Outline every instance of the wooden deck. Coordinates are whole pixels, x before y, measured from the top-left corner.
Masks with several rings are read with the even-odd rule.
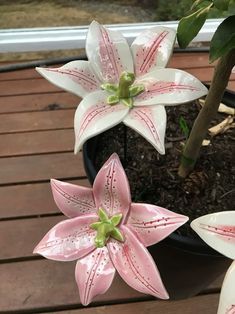
[[[22,70],[22,71],[0,74],[0,205],[0,313],[45,313],[49,312],[65,314],[116,313],[135,313],[194,314],[203,313],[212,314],[216,313],[221,279],[219,279],[198,296],[182,301],[159,301],[130,289],[117,275],[111,288],[105,295],[98,297],[90,307],[85,309],[81,306],[74,277],[75,262],[66,263],[50,261],[32,254],[33,249],[38,242],[49,229],[63,218],[54,204],[49,185],[49,178],[54,178],[89,186],[83,166],[81,153],[74,157],[73,152],[74,139],[73,132],[73,116],[80,99],[58,89],[39,76],[34,70]],[[205,82],[209,82],[211,78],[213,67],[208,65],[208,56],[204,53],[198,54],[176,54],[169,66],[186,69]],[[229,84],[229,88],[235,90],[235,75],[233,75]]]

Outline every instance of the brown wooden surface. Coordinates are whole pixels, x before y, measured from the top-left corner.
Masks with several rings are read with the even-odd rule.
[[[60,179],[85,186],[89,186],[83,167],[81,152],[75,157],[73,153],[74,138],[73,129],[73,116],[80,99],[75,96],[60,90],[42,78],[32,69],[0,74],[0,228],[0,313],[55,313],[67,314],[134,313],[194,314],[202,313],[215,314],[217,306],[222,277],[215,282],[199,296],[185,300],[177,301],[160,301],[136,292],[125,284],[118,275],[108,293],[95,299],[91,307],[85,309],[81,306],[74,277],[75,262],[63,263],[45,260],[41,257],[32,254],[33,249],[45,233],[55,224],[64,218],[56,207],[51,194],[49,181],[51,177]],[[186,70],[193,74],[203,81],[210,82],[214,66],[208,63],[208,53],[194,53],[192,54],[175,54],[169,66]],[[235,75],[232,75],[229,87],[235,89]]]

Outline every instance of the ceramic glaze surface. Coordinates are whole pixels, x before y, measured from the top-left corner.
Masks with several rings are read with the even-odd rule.
[[[235,211],[227,211],[206,215],[198,218],[194,220],[191,224],[191,226],[206,243],[219,252],[224,255],[232,259],[235,260],[235,215]],[[235,261],[233,262],[227,272],[223,283],[219,303],[218,314],[235,314],[235,292],[234,288],[235,278]]]
[[[97,175],[92,189],[82,187],[56,180],[51,180],[51,185],[55,202],[63,213],[70,218],[59,223],[50,230],[36,247],[34,252],[42,255],[49,259],[64,261],[78,260],[76,265],[75,276],[79,291],[82,304],[87,305],[97,295],[105,293],[111,284],[116,270],[126,283],[137,290],[167,300],[168,295],[156,266],[150,254],[145,247],[158,242],[166,237],[180,226],[186,222],[188,218],[155,205],[131,203],[131,198],[128,180],[117,155],[113,154],[103,166]]]
[[[89,61],[73,61],[60,68],[37,68],[38,72],[51,82],[56,85],[83,98],[76,111],[74,122],[75,134],[75,153],[80,150],[85,141],[122,122],[139,133],[156,148],[161,155],[165,153],[164,141],[166,125],[166,118],[165,105],[176,105],[192,101],[206,94],[207,90],[201,82],[191,75],[183,71],[165,68],[172,53],[176,35],[173,29],[162,27],[155,27],[140,34],[129,47],[124,37],[119,33],[108,29],[93,21],[89,27],[86,44],[86,51]],[[120,91],[121,85],[121,78],[124,73],[132,75],[134,79],[129,91]],[[132,92],[138,88],[138,93]]]

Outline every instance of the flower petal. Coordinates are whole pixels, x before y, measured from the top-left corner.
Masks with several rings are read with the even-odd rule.
[[[175,30],[169,28],[163,27],[158,26],[144,31],[135,39],[131,46],[132,51],[134,60],[135,68],[135,72],[137,76],[141,76],[157,68],[162,67],[166,67],[173,50],[176,35]]]
[[[63,261],[70,261],[75,260],[82,257],[90,252],[95,249],[94,240],[96,232],[90,228],[90,225],[98,220],[98,217],[95,215],[84,216],[66,220],[61,222],[56,225],[47,233],[34,250],[34,253],[37,253],[49,259]]]
[[[143,107],[137,107],[130,110],[129,114],[124,118],[123,123],[130,127],[143,136],[147,141],[153,145],[160,154],[165,154],[165,148],[164,143],[166,124],[166,112],[164,106],[158,105],[157,106]]]
[[[75,113],[74,121],[75,135],[75,153],[77,153],[81,148],[85,141],[94,136],[99,134],[116,125],[120,123],[124,118],[130,109],[121,104],[111,105],[106,104],[107,92],[101,91],[90,94],[83,99],[79,105]]]
[[[198,79],[184,71],[180,70],[167,68],[168,69],[158,69],[143,77],[137,80],[135,84],[143,84],[146,90],[135,98],[135,106],[154,105],[158,104],[165,105],[175,105],[189,102],[199,98],[207,94],[207,89]]]
[[[66,215],[67,217],[72,218],[83,215],[88,214],[92,214],[97,212],[93,195],[92,189],[90,188],[79,186],[72,184],[53,179],[51,179],[51,186],[55,202],[62,213]]]
[[[174,231],[182,225],[188,220],[188,217],[175,213],[164,208],[153,205],[147,204],[135,203],[131,203],[130,214],[127,223],[128,228],[134,232],[134,233],[145,246],[149,246],[159,242],[165,238]]]
[[[156,297],[164,299],[168,299],[169,297],[167,292],[163,284],[158,270],[150,254],[147,250],[127,227],[122,226],[121,230],[123,231],[125,239],[125,243],[118,242],[114,240],[110,240],[107,245],[110,253],[111,259],[115,267],[120,275],[123,279],[129,285],[133,288],[143,293],[150,294]]]
[[[126,215],[127,215],[131,201],[130,189],[127,177],[118,156],[115,152],[105,163],[100,170],[97,175],[94,182],[93,187],[93,192],[95,200],[97,207],[103,208],[107,213],[110,216],[121,213],[123,215],[122,220],[123,223]]]
[[[235,261],[233,261],[233,262],[229,268],[225,276],[222,287],[220,297],[219,306],[217,314],[234,314],[235,312],[235,295],[234,291],[235,275]]]
[[[79,291],[81,303],[84,305],[88,305],[92,300],[96,296],[100,294],[104,294],[109,288],[113,280],[115,273],[115,269],[110,259],[108,251],[106,247],[98,248],[90,254],[79,260],[78,260],[75,271],[75,276]]]
[[[232,259],[235,259],[235,211],[223,211],[225,212],[220,212],[207,215],[200,217],[192,221],[191,226],[196,233],[210,246],[222,254]]]
[[[126,40],[121,33],[111,30],[107,29],[95,21],[93,21],[90,26],[87,37],[86,46],[86,51],[88,58],[97,74],[103,82],[118,83],[119,81],[119,77],[123,71],[134,72],[131,52]]]
[[[36,68],[37,71],[44,77],[53,84],[63,89],[81,97],[83,97],[89,93],[93,92],[100,89],[101,83],[95,74],[88,61],[72,61],[61,67],[57,68]]]

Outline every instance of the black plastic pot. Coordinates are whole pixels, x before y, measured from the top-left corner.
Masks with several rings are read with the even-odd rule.
[[[199,238],[192,239],[173,233],[167,238],[159,243],[148,248],[157,265],[164,283],[169,293],[171,299],[184,299],[195,295],[204,289],[220,275],[225,272],[231,263],[231,261],[209,247]],[[89,180],[92,184],[97,173],[94,165],[97,143],[100,135],[89,140],[84,144],[83,149],[84,166]],[[228,106],[235,107],[235,93],[228,91],[224,93],[223,103],[227,104]]]

